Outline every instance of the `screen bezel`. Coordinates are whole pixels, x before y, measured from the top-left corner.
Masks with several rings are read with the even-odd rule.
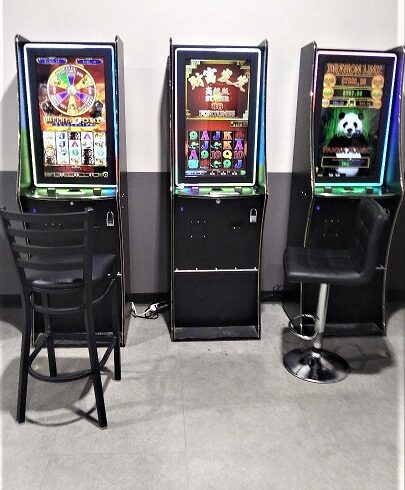
[[[24,64],[27,94],[31,151],[31,158],[34,186],[39,187],[111,187],[116,185],[117,177],[117,148],[116,95],[114,48],[110,45],[64,44],[34,43],[24,45]],[[104,63],[106,118],[107,171],[109,177],[46,177],[43,159],[43,142],[38,100],[38,81],[36,69],[36,58],[48,56],[63,57],[103,57]]]
[[[240,187],[245,186],[254,186],[256,177],[257,149],[259,106],[259,97],[261,74],[261,50],[257,48],[179,48],[175,48],[174,84],[175,126],[174,130],[175,138],[175,155],[174,162],[175,186],[209,186],[214,187],[220,184],[227,184]],[[251,73],[249,100],[248,135],[247,142],[248,146],[246,175],[242,177],[241,175],[233,176],[189,177],[185,176],[186,164],[186,157],[184,153],[185,141],[185,91],[185,63],[187,59],[212,60],[235,60],[242,59],[250,61]]]
[[[347,185],[354,186],[375,185],[379,186],[383,184],[388,138],[390,126],[390,119],[397,58],[394,53],[362,52],[335,51],[319,50],[316,55],[313,95],[313,132],[314,136],[313,159],[315,184],[326,184],[329,186],[338,186]],[[374,63],[385,64],[385,79],[381,111],[379,125],[379,136],[376,151],[375,161],[373,163],[375,168],[373,172],[370,176],[340,177],[335,179],[328,177],[320,177],[316,175],[316,167],[320,161],[319,140],[321,131],[320,124],[322,108],[323,79],[326,62],[347,63]]]

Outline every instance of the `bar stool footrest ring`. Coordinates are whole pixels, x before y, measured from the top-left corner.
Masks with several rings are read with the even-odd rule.
[[[300,314],[289,320],[288,325],[291,332],[297,337],[303,340],[313,340],[319,334],[319,329],[315,329],[315,324],[317,320],[316,316],[309,314]],[[313,326],[314,330],[314,334],[310,336],[302,334],[304,325],[302,324],[302,320],[299,324],[297,328],[296,323],[298,322],[296,321],[304,318],[310,319],[314,322]],[[298,332],[298,327],[300,328],[302,332]]]

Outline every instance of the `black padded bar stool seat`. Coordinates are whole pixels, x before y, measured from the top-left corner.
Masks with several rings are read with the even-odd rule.
[[[362,281],[362,271],[358,271],[353,268],[353,258],[350,250],[342,250],[318,249],[298,247],[290,247],[286,249],[284,257],[285,271],[287,277],[290,282],[325,283],[336,285],[347,285],[353,283],[357,283]]]
[[[52,270],[46,271],[40,270],[28,269],[26,272],[26,279],[34,286],[41,288],[49,288],[54,289],[62,288],[64,289],[68,287],[73,288],[83,286],[83,271],[80,269],[76,269],[65,271]],[[112,254],[98,254],[93,256],[92,261],[92,281],[94,285],[106,278],[112,271],[116,263],[116,256]],[[47,262],[69,263],[73,258],[65,256],[66,257],[49,257]],[[35,262],[36,257],[32,256],[32,261]]]
[[[306,340],[314,340],[313,347],[305,350],[296,349],[284,355],[284,365],[291,374],[304,380],[319,383],[327,383],[339,381],[345,378],[349,372],[349,367],[346,361],[336,354],[322,349],[322,342],[325,325],[330,285],[349,286],[366,285],[374,273],[378,265],[380,245],[388,219],[387,213],[377,202],[370,198],[363,198],[359,202],[354,224],[350,247],[343,249],[319,249],[307,247],[288,247],[284,254],[284,268],[287,281],[292,282],[320,283],[316,316],[305,314],[299,315],[288,322],[290,329],[297,336]],[[302,334],[302,317],[309,317],[315,320],[315,330],[313,335],[309,337]],[[300,320],[301,332],[300,334],[293,323]]]

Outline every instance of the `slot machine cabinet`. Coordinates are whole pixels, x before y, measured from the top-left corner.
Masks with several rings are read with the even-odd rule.
[[[403,85],[404,51],[402,47],[387,52],[319,50],[314,42],[301,49],[301,55],[291,189],[287,246],[307,246],[321,248],[343,248],[350,244],[352,224],[360,198],[376,199],[390,215],[389,225],[380,249],[380,261],[371,282],[364,287],[331,287],[325,335],[377,335],[386,333],[386,290],[387,266],[391,240],[404,191],[401,167],[403,159],[404,137],[401,133],[404,123]],[[283,306],[290,320],[302,314],[315,312],[318,293],[317,287],[309,284],[286,284]]]
[[[111,43],[65,43],[31,42],[20,36],[15,37],[16,48],[19,104],[19,160],[17,190],[17,198],[21,211],[35,213],[62,213],[82,211],[91,206],[95,212],[95,228],[94,247],[95,253],[114,253],[118,262],[118,303],[121,307],[121,342],[123,346],[130,315],[129,305],[125,300],[125,292],[129,290],[129,271],[126,156],[125,151],[123,72],[123,44],[118,37]],[[55,316],[52,320],[53,329],[58,335],[59,343],[85,342],[85,332],[81,315],[70,315],[65,317]],[[96,333],[111,332],[111,302],[108,297],[94,308],[95,327]],[[43,329],[42,315],[34,314],[33,341]]]
[[[267,41],[256,47],[215,47],[170,45],[171,128],[171,318],[170,327],[172,340],[239,339],[260,339],[260,300],[261,254],[264,218],[267,196],[265,145],[265,124]]]

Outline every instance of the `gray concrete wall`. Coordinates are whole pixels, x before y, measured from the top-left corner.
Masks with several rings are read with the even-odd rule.
[[[19,287],[17,275],[12,260],[13,260],[5,239],[2,229],[0,231],[0,295],[17,294],[19,293]],[[17,173],[10,171],[0,171],[0,207],[5,207],[11,211],[19,210],[16,199],[16,183]]]

